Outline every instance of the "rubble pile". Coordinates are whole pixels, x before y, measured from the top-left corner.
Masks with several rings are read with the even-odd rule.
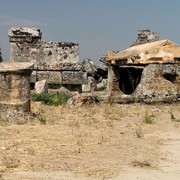
[[[139,30],[138,31],[138,35],[136,41],[130,46],[134,46],[147,43],[157,41],[159,40],[159,34],[155,32],[152,32],[148,29],[141,29]]]

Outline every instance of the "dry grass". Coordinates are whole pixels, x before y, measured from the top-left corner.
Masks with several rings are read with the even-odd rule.
[[[116,176],[124,166],[137,166],[150,168],[155,167],[161,157],[158,148],[161,142],[161,138],[157,138],[156,132],[161,131],[166,131],[172,129],[178,131],[179,129],[178,122],[172,122],[172,118],[171,114],[175,115],[178,114],[180,109],[178,105],[163,105],[153,106],[137,104],[126,105],[112,104],[103,104],[85,107],[73,107],[59,106],[55,107],[33,102],[32,105],[32,112],[37,115],[31,122],[22,125],[8,124],[5,126],[0,126],[0,154],[4,157],[18,157],[18,164],[13,162],[6,162],[17,171],[59,171],[70,171],[76,174],[83,174],[92,177],[104,178]],[[149,115],[153,114],[156,118],[156,123],[149,125],[143,122],[145,114]],[[4,167],[4,175],[8,176],[8,165],[1,159],[0,169]],[[5,143],[11,148],[3,149]]]

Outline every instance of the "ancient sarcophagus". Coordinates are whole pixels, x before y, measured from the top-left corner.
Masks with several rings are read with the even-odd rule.
[[[15,62],[11,63],[9,62],[7,63],[0,63],[0,115],[4,117],[11,117],[16,115],[17,114],[22,114],[26,112],[30,112],[30,76],[32,72],[33,67],[33,63],[25,63]]]

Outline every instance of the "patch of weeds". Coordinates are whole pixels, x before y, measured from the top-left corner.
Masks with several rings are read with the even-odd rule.
[[[132,160],[132,165],[136,167],[138,166],[139,167],[143,168],[147,167],[151,167],[151,163],[148,161],[142,161],[134,160],[133,162]]]
[[[77,128],[78,130],[80,127],[80,122],[77,120],[72,120],[74,121],[69,121],[67,124],[68,126]]]
[[[27,151],[28,155],[34,156],[35,154],[35,149],[33,148],[27,148]]]
[[[63,105],[67,103],[68,100],[71,96],[69,94],[62,92],[61,92],[57,94],[52,97],[52,101],[51,101],[50,105],[55,105],[55,106],[59,105]]]
[[[151,114],[150,116],[146,111],[145,117],[144,115],[144,120],[143,120],[145,124],[153,124],[154,123],[155,115]]]
[[[4,156],[3,158],[2,156],[2,164],[7,168],[14,168],[18,167],[19,160],[15,157],[8,156]]]
[[[32,101],[40,101],[46,103],[44,104],[48,104],[52,96],[52,94],[46,93],[33,93],[31,96]]]
[[[106,86],[102,86],[98,88],[97,91],[104,91],[108,88]]]
[[[127,112],[126,112],[122,110],[120,110],[119,113],[118,113],[120,118],[126,117],[127,116]]]
[[[28,120],[24,118],[19,118],[21,119],[18,119],[14,122],[18,125],[23,125],[28,123]]]
[[[8,120],[1,117],[0,118],[0,126],[6,126],[8,124]]]
[[[113,107],[115,106],[115,102],[111,101],[110,100],[109,104],[112,108]]]
[[[81,148],[78,148],[78,149],[73,152],[76,154],[76,155],[81,153]]]
[[[30,162],[29,161],[28,168],[29,169],[32,171],[37,171],[37,168],[34,163]]]
[[[62,105],[66,104],[68,100],[71,96],[69,94],[62,92],[61,92],[57,94],[45,93],[34,93],[31,95],[31,99],[34,101],[39,101],[43,102],[48,105],[53,105],[55,106]]]
[[[104,99],[101,97],[97,95],[94,95],[95,100],[96,98],[97,104],[97,105],[103,103]]]
[[[99,140],[98,144],[101,144],[102,146],[102,144],[107,142],[107,138],[106,137],[102,135]]]
[[[76,141],[76,143],[77,145],[82,147],[83,145],[83,138],[79,135],[78,134]]]
[[[143,133],[141,128],[139,127],[136,131],[136,137],[139,138],[143,138]]]
[[[179,128],[179,123],[177,124],[176,122],[174,125],[175,128]]]
[[[46,119],[42,116],[40,115],[37,117],[39,121],[42,125],[44,125],[46,124]]]

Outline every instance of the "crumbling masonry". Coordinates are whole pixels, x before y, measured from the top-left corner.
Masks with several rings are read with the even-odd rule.
[[[13,118],[17,116],[24,116],[24,113],[29,113],[30,111],[30,76],[33,68],[33,64],[31,63],[22,63],[14,62],[16,63],[11,63],[7,62],[9,63],[0,63],[0,85],[1,83],[0,90],[0,117],[7,118]]]
[[[134,46],[147,43],[157,41],[159,40],[159,34],[155,32],[152,32],[148,29],[141,29],[139,30],[138,31],[138,35],[136,41],[130,46]]]
[[[140,36],[140,41],[136,40],[133,46],[123,51],[119,52],[108,51],[106,55],[101,59],[109,65],[108,76],[108,87],[110,95],[109,97],[109,101],[124,103],[131,102],[144,102],[148,103],[161,102],[176,102],[180,100],[180,47],[174,43],[168,40],[155,41],[156,37],[151,43],[148,39],[147,40],[148,36],[142,42]]]
[[[79,44],[71,42],[57,42],[57,43],[50,41],[41,41],[42,36],[42,32],[38,29],[34,28],[11,28],[8,33],[10,45],[10,61],[17,62],[30,62],[34,63],[34,70],[31,76],[31,84],[33,88],[35,82],[46,79],[50,88],[58,88],[64,86],[71,90],[76,90],[81,91],[82,84],[86,82],[87,77],[85,72],[81,71],[81,66],[79,62]]]

